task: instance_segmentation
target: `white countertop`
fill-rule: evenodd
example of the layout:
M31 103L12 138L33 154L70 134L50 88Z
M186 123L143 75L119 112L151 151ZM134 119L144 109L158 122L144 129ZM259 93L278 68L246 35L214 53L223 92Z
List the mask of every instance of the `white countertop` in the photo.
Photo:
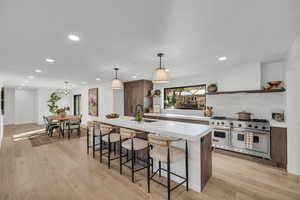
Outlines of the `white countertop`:
M211 128L207 125L188 123L172 121L164 120L150 119L156 122L138 122L133 119L133 117L124 116L120 116L119 118L110 119L104 118L102 118L98 121L105 123L117 126L139 130L147 132L155 133L170 137L173 137L185 139L192 141L194 141L205 135L211 131Z
M272 127L287 128L286 122L279 122L275 120L270 120L270 126Z
M160 113L144 113L145 116L152 116L163 117L178 118L183 119L200 120L209 121L210 119L210 117L199 116L195 115L188 115L176 114Z

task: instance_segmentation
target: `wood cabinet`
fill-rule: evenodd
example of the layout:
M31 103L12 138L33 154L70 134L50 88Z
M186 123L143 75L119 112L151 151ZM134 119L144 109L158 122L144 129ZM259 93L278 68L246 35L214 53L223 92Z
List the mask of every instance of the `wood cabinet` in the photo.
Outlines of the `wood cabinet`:
M126 82L124 84L124 114L127 116L133 116L135 112L136 105L140 104L143 105L144 109L147 108L151 107L153 105L153 101L151 97L149 97L149 92L153 89L153 85L152 81L146 80L136 80L138 81L134 81Z
M275 166L286 169L287 165L287 130L286 128L272 127L271 128L271 154L272 160Z

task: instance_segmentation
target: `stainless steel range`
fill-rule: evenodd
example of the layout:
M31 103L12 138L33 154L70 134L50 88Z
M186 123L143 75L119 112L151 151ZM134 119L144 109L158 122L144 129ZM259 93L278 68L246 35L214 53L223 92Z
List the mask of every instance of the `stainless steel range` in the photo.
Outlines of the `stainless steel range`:
M220 117L213 117L210 121L210 126L213 126L212 143L213 147L227 150L241 153L255 156L269 159L271 158L270 151L270 125L268 120L256 119L245 121L232 118Z

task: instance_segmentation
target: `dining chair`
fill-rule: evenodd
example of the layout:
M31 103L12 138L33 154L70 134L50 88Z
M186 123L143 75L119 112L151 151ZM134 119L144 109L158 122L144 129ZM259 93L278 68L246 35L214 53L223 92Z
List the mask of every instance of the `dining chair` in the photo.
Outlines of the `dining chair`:
M78 135L78 137L80 137L81 131L81 118L80 116L76 116L76 117L69 119L69 120L66 124L66 125L68 128L68 139L70 139L70 135L72 134L73 130L76 130Z
M60 129L60 125L58 123L54 122L52 122L52 120L45 116L43 116L43 120L46 126L46 131L48 135L49 136L53 136L53 133L55 129L59 130Z

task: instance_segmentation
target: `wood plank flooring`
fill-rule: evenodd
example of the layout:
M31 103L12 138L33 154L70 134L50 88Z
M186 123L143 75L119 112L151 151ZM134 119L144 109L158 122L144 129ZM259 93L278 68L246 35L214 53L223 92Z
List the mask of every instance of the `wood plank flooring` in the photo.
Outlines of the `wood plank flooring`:
M31 124L30 125L12 126L5 127L5 135L0 152L0 200L62 200L66 199L79 200L83 199L100 200L157 200L166 199L166 191L160 186L152 182L150 195L146 191L146 177L144 172L138 174L135 184L131 183L130 178L130 173L124 169L125 175L121 176L119 173L118 161L113 162L112 169L108 169L105 160L103 164L100 164L98 159L94 159L86 153L85 137L81 138L65 139L51 144L33 147L28 139L24 139L16 141L12 140L13 135L22 133L27 131L40 129L42 127ZM181 200L276 200L300 200L300 194L299 177L285 173L285 171L256 163L227 156L223 154L213 153L213 175L202 193L197 193L192 191L186 192L183 187L172 192L172 199Z

